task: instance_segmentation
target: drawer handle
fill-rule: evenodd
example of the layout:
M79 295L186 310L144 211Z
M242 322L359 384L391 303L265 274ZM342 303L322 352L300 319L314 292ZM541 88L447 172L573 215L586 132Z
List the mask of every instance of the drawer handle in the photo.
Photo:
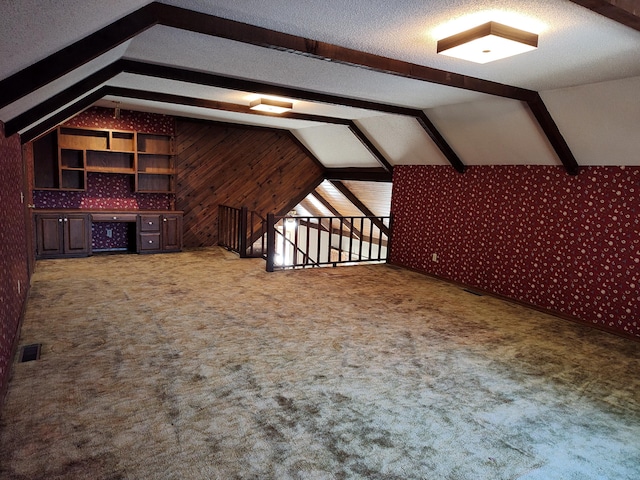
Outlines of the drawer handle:
M151 221L148 222L149 225L153 225L153 222Z
M149 240L148 243L151 244L153 243L153 240Z
M113 220L117 220L117 217L115 216L114 215Z

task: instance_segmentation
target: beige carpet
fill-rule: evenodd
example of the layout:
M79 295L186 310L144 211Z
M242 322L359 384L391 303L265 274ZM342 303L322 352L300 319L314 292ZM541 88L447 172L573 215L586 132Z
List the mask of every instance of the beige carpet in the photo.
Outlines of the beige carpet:
M640 470L640 344L548 316L393 267L379 265L265 273L263 260L242 260L225 250L214 248L164 255L117 255L38 262L19 344L43 343L41 360L16 364L0 423L0 479L528 479L639 479Z

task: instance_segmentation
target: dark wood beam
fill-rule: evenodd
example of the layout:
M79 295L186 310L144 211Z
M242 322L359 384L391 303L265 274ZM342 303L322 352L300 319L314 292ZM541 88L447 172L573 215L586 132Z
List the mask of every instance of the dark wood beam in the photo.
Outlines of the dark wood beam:
M375 158L381 164L383 168L389 172L393 172L393 167L387 160L384 156L372 142L368 138L364 132L359 128L355 122L351 121L349 125L349 129L356 137Z
M348 167L346 168L330 168L325 170L324 178L331 181L350 180L370 181L383 182L392 182L392 173L382 168L366 168Z
M571 0L572 2L582 6L613 20L621 24L640 31L640 2L637 0Z
M120 61L116 61L79 82L10 120L6 123L8 130L13 134L37 122L44 117L82 96L87 92L101 85L121 72L122 68Z
M347 186L340 181L331 181L332 184L357 208L367 217L371 217L374 224L384 233L388 236L390 235L390 229L381 221L377 217L354 193L349 190Z
M85 64L144 31L158 23L157 4L149 4L130 14L97 31L16 73L0 81L0 109L5 106Z
M153 26L158 24L278 50L298 53L315 58L367 69L382 73L524 101L532 107L532 111L539 108L539 95L533 91L397 60L297 36L274 31L182 8L154 2L118 20L94 33L5 79L0 81L0 108L5 106L81 66ZM588 2L601 10L614 10L615 15L622 17L626 15L636 16L631 0ZM267 93L286 96L295 89L272 85ZM240 86L254 83L232 78L225 88L255 90ZM374 109L373 102L350 100L350 106ZM314 92L306 92L308 100L327 101L327 95L316 93L314 98L308 97ZM450 158L452 152L445 148L444 154L457 170L462 167ZM387 104L381 111L404 114ZM562 164L572 164L572 154L570 158L561 157ZM433 127L424 122L429 133ZM440 149L443 141L441 137L437 142ZM557 138L549 138L552 143L557 143ZM190 73L192 78L197 76L194 71ZM183 78L173 78L189 81Z
M293 132L287 131L292 141L308 156L325 172L326 168L315 155L312 151L308 149L306 145L305 145L297 138ZM323 174L323 181L324 179L324 172Z
M185 96L118 87L107 86L105 95L139 99L165 103L169 103L210 109L261 116L290 119L332 124L346 125L350 125L350 120L341 118L326 116L293 112L286 112L279 114L265 112L250 109L249 105L240 105L232 103Z
M418 122L454 168L454 169L460 173L465 173L466 167L459 157L449 145L424 112L420 111L416 118Z
M290 52L297 52L306 56L362 68L388 74L479 92L526 101L533 92L529 90L454 73L347 48L303 37L283 33L178 7L162 4L156 4L159 23L167 26L232 40L262 47Z
M299 204L303 200L311 193L324 181L324 177L321 174L313 183L309 188L303 191L302 190L296 195L290 198L286 206L274 214L277 216L285 216Z
M316 190L310 194L315 198L331 212L334 216L339 217L344 217L329 201ZM350 231L353 234L359 239L361 239L362 235L360 231L353 226L351 222L344 218L343 222L347 227Z
M570 175L577 175L580 169L578 164L569 147L552 117L548 111L541 97L538 94L535 100L528 102L529 107L548 139L565 168Z
M86 96L64 109L36 125L32 128L22 133L20 136L21 143L24 144L31 141L87 108L104 96L104 90L99 89Z
M233 90L242 90L264 95L274 95L284 97L352 107L394 114L416 116L417 109L403 107L376 102L329 94L263 82L256 81L186 69L131 60L122 60L123 72L172 80Z

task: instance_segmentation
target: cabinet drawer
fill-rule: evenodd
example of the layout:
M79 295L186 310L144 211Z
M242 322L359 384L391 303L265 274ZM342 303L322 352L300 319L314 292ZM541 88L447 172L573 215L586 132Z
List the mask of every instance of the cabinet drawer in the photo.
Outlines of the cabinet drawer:
M142 251L160 250L160 233L141 233L140 238L139 251L144 252Z
M113 214L101 213L99 214L92 214L92 222L135 222L138 214Z
M160 232L160 226L161 222L160 215L140 215L140 231L145 232Z

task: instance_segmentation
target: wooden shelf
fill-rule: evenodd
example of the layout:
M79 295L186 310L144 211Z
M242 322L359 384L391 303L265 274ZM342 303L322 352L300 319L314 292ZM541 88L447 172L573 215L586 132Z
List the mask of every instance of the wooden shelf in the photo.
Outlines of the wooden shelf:
M133 168L124 168L106 167L92 166L88 166L86 169L87 172L100 173L105 173L126 174L130 174L132 175L136 173Z
M34 142L34 189L82 191L86 188L86 172L133 175L132 188L135 192L155 193L173 193L175 189L174 141L173 136L130 131L73 127L60 127Z

